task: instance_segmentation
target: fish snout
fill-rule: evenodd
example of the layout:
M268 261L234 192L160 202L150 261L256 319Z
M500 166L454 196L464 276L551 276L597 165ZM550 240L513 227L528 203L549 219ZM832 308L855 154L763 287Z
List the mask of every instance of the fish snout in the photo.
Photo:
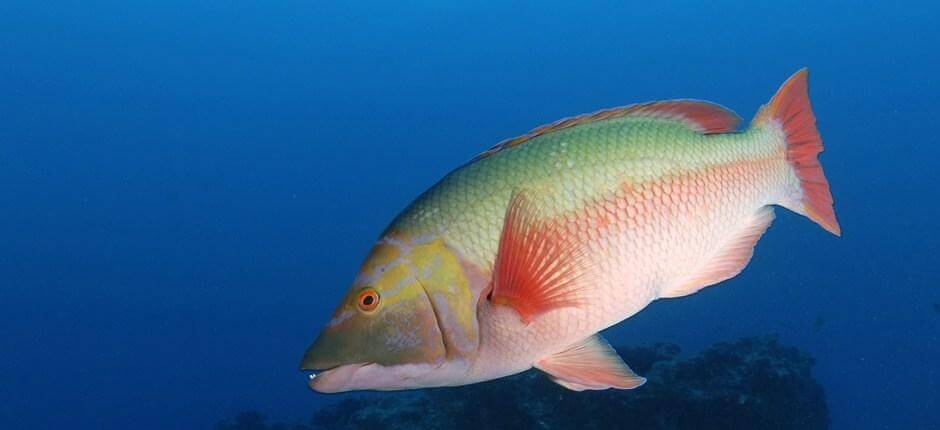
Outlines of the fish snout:
M300 362L300 370L307 370L311 371L328 369L342 364L335 362L335 359L330 359L331 349L328 344L321 335L307 348Z

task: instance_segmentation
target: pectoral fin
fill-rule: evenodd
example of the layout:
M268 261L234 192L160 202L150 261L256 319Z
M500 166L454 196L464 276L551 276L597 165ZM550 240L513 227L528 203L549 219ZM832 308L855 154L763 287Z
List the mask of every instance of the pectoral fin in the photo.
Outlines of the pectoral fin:
M624 362L610 345L599 335L594 335L568 349L537 361L534 367L548 374L550 379L566 388L576 391L591 390L599 390L611 388L624 389L633 389L645 383L646 379L635 374Z
M585 289L591 284L592 262L586 257L584 247L574 241L573 237L555 221L544 217L543 212L522 193L515 193L509 203L494 268L493 288L490 299L494 304L510 306L518 312L526 324L538 315L554 309L580 305Z

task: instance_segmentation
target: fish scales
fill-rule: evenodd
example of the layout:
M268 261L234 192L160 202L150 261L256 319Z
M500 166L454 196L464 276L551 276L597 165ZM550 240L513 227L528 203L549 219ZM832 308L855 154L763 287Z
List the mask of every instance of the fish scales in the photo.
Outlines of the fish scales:
M504 149L454 171L414 202L389 229L395 231L436 231L480 266L491 268L495 259L505 212L513 192L523 190L542 206L546 216L572 216L598 202L628 198L629 203L621 208L607 207L620 223L630 221L628 228L649 224L652 229L661 224L659 234L672 234L671 240L709 239L709 230L718 229L718 236L727 225L734 226L733 219L718 217L711 228L690 229L685 238L667 224L677 224L666 215L680 209L690 212L712 210L718 215L745 216L733 212L751 212L775 199L785 184L796 181L785 164L782 139L762 130L728 134L704 135L677 121L641 118L618 118L585 124L539 136L520 145ZM671 242L654 236L647 241L663 244ZM638 220L630 214L647 214L649 219ZM729 175L737 170L749 176L743 178ZM636 190L637 195L625 196L625 188ZM648 252L654 250L641 246L632 248ZM723 203L726 195L735 200ZM744 211L736 211L734 205L740 205ZM589 230L579 232L588 236Z
M311 387L324 393L360 389L397 389L469 384L509 375L536 367L562 386L574 390L638 387L644 383L597 333L637 313L655 299L684 296L737 275L750 260L756 243L772 221L774 204L805 215L830 232L840 234L828 185L816 156L823 150L807 95L806 71L802 70L786 82L745 131L737 131L738 116L720 106L698 101L664 101L618 108L563 120L501 143L445 176L404 210L385 231L325 330L304 356L303 368L326 370L311 381Z

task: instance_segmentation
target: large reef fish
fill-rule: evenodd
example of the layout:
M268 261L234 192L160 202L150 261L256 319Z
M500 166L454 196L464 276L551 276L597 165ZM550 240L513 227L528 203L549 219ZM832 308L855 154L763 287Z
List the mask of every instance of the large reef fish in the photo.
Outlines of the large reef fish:
M500 143L443 178L409 205L383 233L329 322L304 355L300 368L319 372L310 376L310 387L323 393L365 389L387 390L462 385L504 377L535 367L563 386L573 390L632 389L644 383L597 333L635 314L655 299L685 296L738 275L750 260L755 244L774 219L774 204L806 216L833 234L840 234L827 181L817 158L823 147L808 97L807 73L804 68L787 80L746 130L738 131L739 116L716 104L691 100L660 101L616 108L565 119Z

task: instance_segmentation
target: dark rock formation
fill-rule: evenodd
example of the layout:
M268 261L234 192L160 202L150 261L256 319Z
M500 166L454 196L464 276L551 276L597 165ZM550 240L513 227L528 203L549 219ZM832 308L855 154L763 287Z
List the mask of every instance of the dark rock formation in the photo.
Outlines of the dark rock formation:
M348 399L317 411L309 425L275 427L264 423L263 417L252 415L218 424L218 430L290 429L475 429L486 428L543 429L566 428L589 429L623 428L636 429L820 429L828 427L828 412L822 387L811 376L812 358L795 348L780 345L775 337L769 336L716 344L691 359L678 359L679 347L669 344L617 349L636 372L649 378L647 384L635 390L625 391L610 390L578 393L566 390L534 371L508 378L464 387L402 392Z

